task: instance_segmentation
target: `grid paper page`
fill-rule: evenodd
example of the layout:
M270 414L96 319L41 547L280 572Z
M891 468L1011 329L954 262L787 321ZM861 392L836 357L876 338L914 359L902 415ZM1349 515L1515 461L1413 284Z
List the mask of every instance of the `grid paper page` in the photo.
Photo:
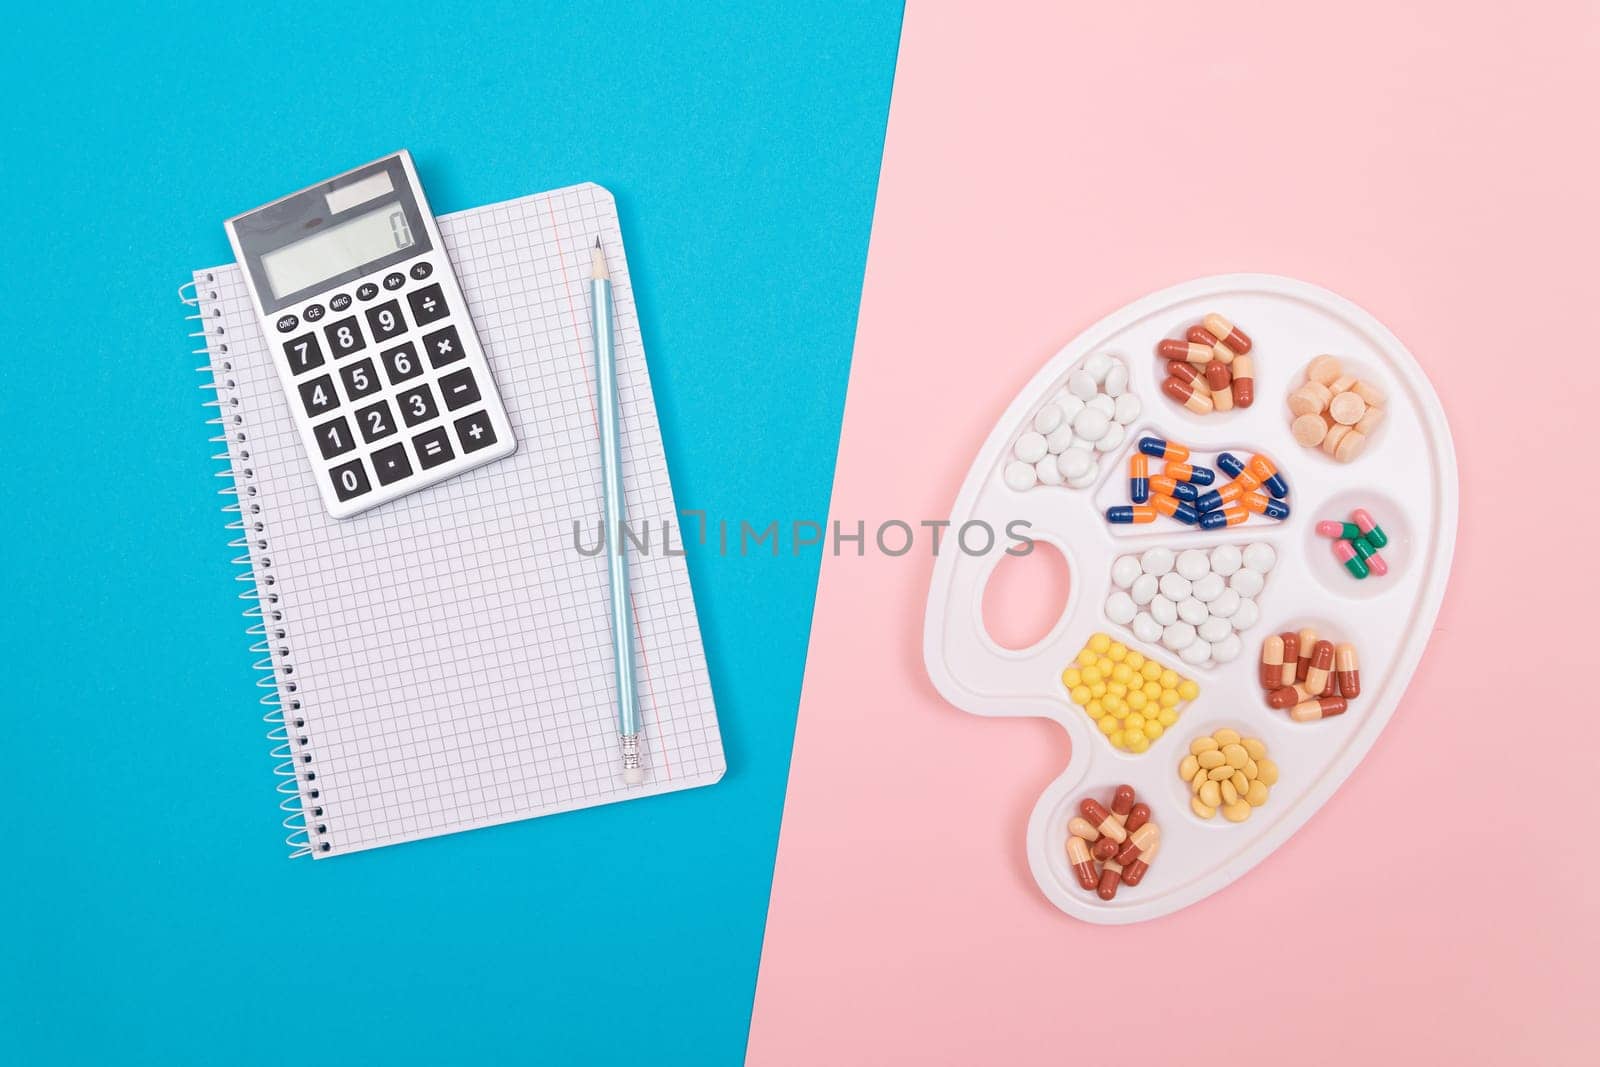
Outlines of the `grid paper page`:
M280 694L302 706L286 716L306 810L324 810L309 821L312 855L319 857L715 782L726 766L685 561L661 550L663 524L671 523L674 552L683 550L613 198L590 183L437 219L519 444L511 456L343 521L328 516L321 500L239 269L234 264L195 274L205 325L225 331L210 338L231 457L247 509L259 504L266 549L250 544L255 577L277 595L284 640L272 642ZM593 550L602 504L588 303L589 262L598 235L613 275L623 458L629 527L652 536L649 553L629 552L646 782L630 789L621 780L605 557L576 551L572 523L582 522L584 544Z

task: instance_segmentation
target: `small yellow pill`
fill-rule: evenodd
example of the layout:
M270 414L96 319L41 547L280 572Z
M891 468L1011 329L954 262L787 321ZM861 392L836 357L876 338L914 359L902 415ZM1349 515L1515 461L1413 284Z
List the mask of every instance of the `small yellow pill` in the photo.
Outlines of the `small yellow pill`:
M1091 699L1085 706L1086 711L1093 716L1097 718L1108 713L1099 699Z
M1076 658L1076 663L1081 667L1085 668L1095 663L1098 658L1089 648L1082 649Z
M1110 649L1112 643L1111 638L1106 634L1102 632L1098 632L1091 636L1088 642L1087 647L1093 651L1097 656L1102 655Z
M1145 737L1152 741L1159 739L1164 734L1164 727L1158 721L1152 720L1148 720L1145 724L1143 730Z
M1119 727L1118 721L1114 716L1108 715L1100 717L1097 721L1098 727L1102 733L1108 736L1115 732Z
M1239 802L1240 796L1231 781L1225 780L1219 783L1220 794L1224 802L1229 805Z
M1124 724L1127 729L1134 730L1142 730L1145 722L1145 718L1142 714L1135 712L1130 712L1127 716Z
M1219 746L1225 746L1239 743L1241 739L1239 734L1234 730L1227 728L1223 728L1214 732L1212 736Z
M1133 677L1133 671L1124 663L1116 663L1113 667L1111 677L1112 681L1124 684L1128 683Z
M1120 708L1125 707L1124 701L1119 697L1109 692L1099 699L1101 705L1106 711L1114 713Z
M1278 783L1279 771L1275 762L1269 759L1263 758L1257 761L1259 770L1257 781L1269 787Z
M1259 769L1254 759L1248 759L1243 769L1246 778L1253 781L1258 775Z
M1225 743L1221 750L1227 764L1237 769L1243 768L1249 758L1244 748L1236 743Z
M1178 713L1173 708L1164 708L1159 711L1158 720L1164 728L1169 728L1175 724L1178 719Z
M1250 782L1241 771L1236 771L1229 780L1234 787L1237 793L1242 796L1247 793Z
M1093 696L1088 686L1080 684L1072 689L1070 697L1073 702L1080 705L1086 705Z
M1197 796L1191 799L1191 810L1202 819L1211 819L1216 813L1215 807L1204 804Z
M1245 800L1253 807L1260 807L1266 803L1269 793L1268 787L1257 779L1251 783L1245 795Z
M1144 666L1146 659L1141 653L1131 649L1127 652L1125 662L1130 669L1134 671L1138 671Z
M1184 757L1180 764L1178 773L1181 779L1185 781L1190 781L1194 776L1195 772L1199 769L1198 758L1193 754L1189 754Z
M1119 703L1118 707L1110 712L1120 721L1124 720L1131 714L1130 710L1125 703Z
M1083 683L1091 686L1101 682L1103 678L1097 666L1089 665L1084 667L1080 673L1080 676Z
M1258 761L1265 758L1267 750L1265 745L1257 738L1243 738L1240 743L1244 746L1251 759Z
M1139 733L1134 733L1126 735L1126 743L1129 751L1135 753L1142 753L1148 749L1149 745L1149 739L1141 732Z
M1066 688L1071 689L1079 685L1082 681L1081 672L1077 667L1070 667L1062 672L1062 682Z
M1159 702L1163 707L1176 707L1180 702L1178 695L1173 689L1164 689L1160 695Z
M1149 700L1159 700L1163 691L1158 682L1150 681L1145 683L1142 690Z
M1159 679L1164 689L1175 689L1180 682L1181 678L1176 671L1169 669L1163 669Z
M1232 768L1225 766L1213 767L1207 771L1209 778L1214 781L1221 781L1225 779L1231 779L1233 772Z
M1221 793L1219 783L1211 781L1206 781L1199 790L1198 797L1202 802L1211 807L1217 807L1221 802Z
M1108 738L1112 745L1120 749L1124 747L1124 734L1119 722L1118 728L1109 734Z
M1185 701L1192 701L1198 696L1199 692L1198 684L1192 680L1186 679L1180 683L1177 689L1180 698Z
M1108 691L1106 683L1102 681L1096 681L1090 685L1091 693L1096 697L1103 697Z
M1119 642L1113 642L1107 652L1107 656L1114 662L1120 662L1125 659L1129 651L1126 646Z
M1124 684L1116 682L1107 683L1107 690L1109 694L1121 697L1127 696L1128 692L1128 687Z
M1159 663L1153 660L1148 660L1141 668L1141 674L1147 681L1158 682L1164 670Z
M1102 656L1095 662L1103 677L1109 679L1112 671L1115 665L1108 657Z
M1190 783L1192 793L1198 793L1201 788L1209 781L1208 773L1204 768L1197 770Z
M1142 711L1147 705L1150 698L1140 689L1136 689L1129 692L1126 697L1127 702L1131 709L1138 711Z
M1226 819L1237 824L1248 819L1252 811L1251 805L1241 800L1224 806L1220 809Z
M1224 766L1226 761L1223 753L1215 748L1203 750L1198 753L1198 762L1200 766L1208 770Z
M1198 756L1205 752L1218 749L1219 745L1210 737L1201 736L1191 742L1189 749L1190 753Z

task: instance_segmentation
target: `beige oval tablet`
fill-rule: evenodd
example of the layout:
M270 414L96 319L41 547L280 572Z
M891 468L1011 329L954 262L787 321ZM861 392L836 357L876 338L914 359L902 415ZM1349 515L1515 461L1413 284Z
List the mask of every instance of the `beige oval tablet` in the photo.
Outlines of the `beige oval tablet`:
M1356 392L1341 392L1332 398L1329 409L1329 413L1335 422L1348 426L1352 426L1361 420L1367 409L1366 403Z

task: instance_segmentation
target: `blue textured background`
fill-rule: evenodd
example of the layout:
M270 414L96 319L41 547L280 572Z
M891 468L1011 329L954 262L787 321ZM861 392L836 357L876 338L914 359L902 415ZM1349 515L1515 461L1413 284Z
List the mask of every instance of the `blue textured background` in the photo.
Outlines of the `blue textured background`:
M899 31L899 6L748 11L745 5L523 4L465 10L395 2L358 10L346 34L337 7L212 4L168 13L33 6L8 13L0 48L3 377L3 740L8 826L0 847L0 1062L546 1061L734 1062L743 1054L819 557L690 558L731 770L712 788L318 862L287 862L197 386L175 290L191 268L229 260L222 218L401 146L411 148L439 213L592 178L617 193L678 502L716 517L821 521L826 508Z

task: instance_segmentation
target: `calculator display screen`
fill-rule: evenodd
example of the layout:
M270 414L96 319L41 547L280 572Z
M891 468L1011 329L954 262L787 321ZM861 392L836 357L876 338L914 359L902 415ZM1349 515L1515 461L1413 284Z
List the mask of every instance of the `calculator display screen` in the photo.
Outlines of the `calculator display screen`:
M373 210L349 219L313 235L261 255L260 264L274 297L280 299L380 260L415 244L404 205L392 201Z

